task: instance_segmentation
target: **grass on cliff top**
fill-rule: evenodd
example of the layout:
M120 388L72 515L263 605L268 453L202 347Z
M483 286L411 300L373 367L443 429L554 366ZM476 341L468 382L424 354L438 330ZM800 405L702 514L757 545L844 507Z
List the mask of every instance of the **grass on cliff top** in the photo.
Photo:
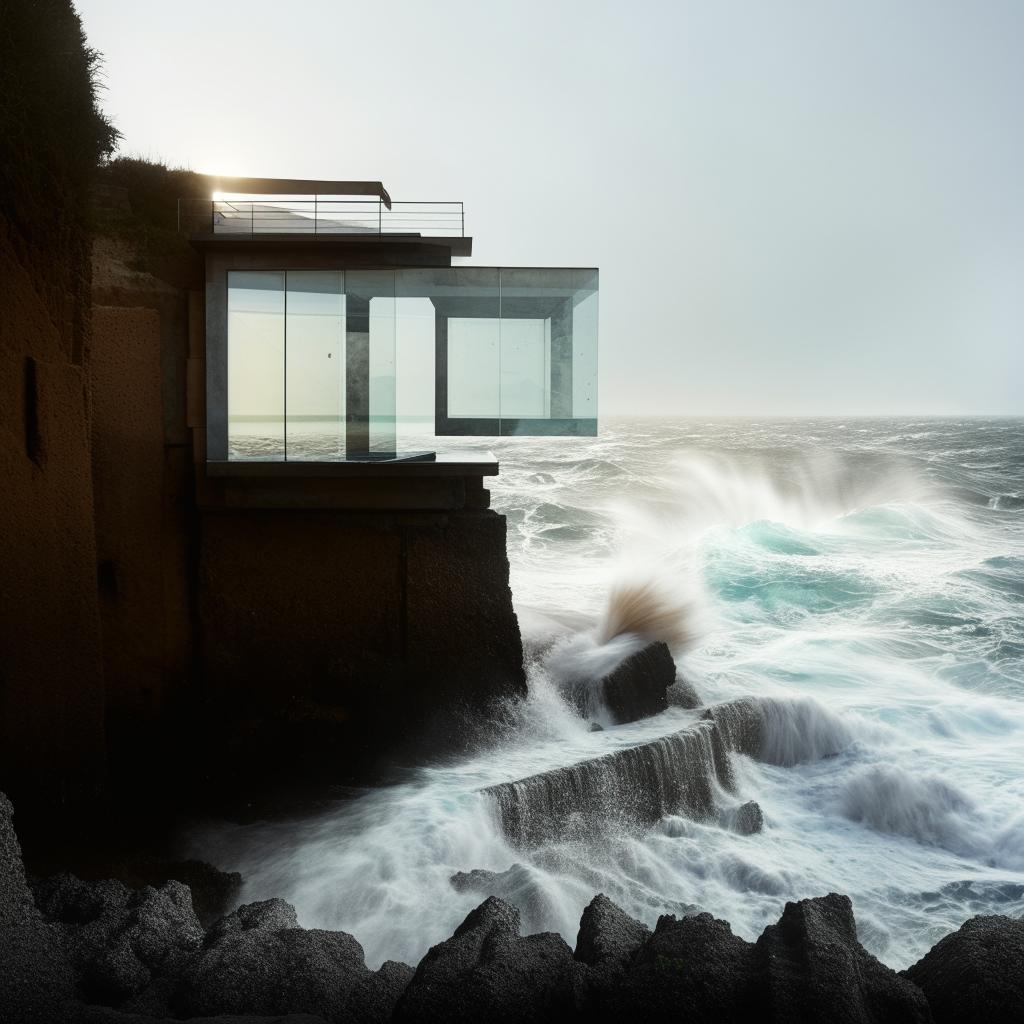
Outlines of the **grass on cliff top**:
M162 164L135 157L120 156L100 166L94 196L94 230L97 235L119 239L128 243L135 254L131 269L150 274L173 283L185 283L183 277L191 277L198 256L188 243L186 230L179 231L178 199L210 199L209 184L203 176L187 169L169 168Z

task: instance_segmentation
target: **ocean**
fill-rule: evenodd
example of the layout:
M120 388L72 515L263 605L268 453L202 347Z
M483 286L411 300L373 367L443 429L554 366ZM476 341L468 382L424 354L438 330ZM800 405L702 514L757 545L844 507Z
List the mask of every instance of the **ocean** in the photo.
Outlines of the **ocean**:
M557 930L573 945L582 908L600 891L652 927L661 913L711 912L748 940L777 919L786 901L838 891L852 897L861 942L885 963L903 969L975 913L1024 914L1024 419L624 419L603 421L599 438L459 440L458 447L493 450L502 472L491 484L492 507L507 517L512 590L528 660L529 698L509 705L470 754L410 771L401 782L350 795L307 819L240 825L210 824L192 834L188 852L244 874L243 902L279 896L295 904L302 926L348 930L363 944L371 967L391 958L415 964L431 945L447 937L483 896L451 886L453 872L515 869L506 885L528 931ZM716 794L724 808L755 799L766 820L762 833L741 836L718 821L669 816L649 827L585 831L524 848L510 845L482 788L628 747L692 726L700 712L677 706L642 722L595 731L562 697L556 668L568 659L593 656L612 593L634 585L654 587L677 622L673 634L678 672L708 706L744 696L766 697L792 712L798 755L767 764L733 753L735 792ZM818 757L815 735L823 730L842 741Z

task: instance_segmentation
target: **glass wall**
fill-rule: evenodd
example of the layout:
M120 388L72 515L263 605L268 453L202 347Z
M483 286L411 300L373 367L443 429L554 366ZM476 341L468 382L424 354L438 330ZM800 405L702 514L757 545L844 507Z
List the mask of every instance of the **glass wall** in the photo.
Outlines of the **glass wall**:
M228 338L228 427L229 459L279 460L285 458L285 273L277 270L229 273L227 310Z
M346 304L343 273L339 272L288 271L286 276L285 355L285 413L286 455L288 459L312 461L338 459L345 455L345 318Z
M398 349L422 366L424 349L430 342L422 301L426 297L433 308L434 390L434 434L472 436L597 434L597 381L598 271L554 268L454 268L399 270L396 288L398 308ZM422 417L422 392L399 364L398 425Z
M230 459L320 460L387 457L400 448L429 449L432 436L596 434L597 418L598 272L578 269L445 267L370 271L231 271L228 278L228 401Z

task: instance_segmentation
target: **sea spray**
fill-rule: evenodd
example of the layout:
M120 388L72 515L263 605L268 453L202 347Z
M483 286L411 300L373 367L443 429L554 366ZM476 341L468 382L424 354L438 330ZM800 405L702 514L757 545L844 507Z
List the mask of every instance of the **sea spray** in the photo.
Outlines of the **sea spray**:
M690 605L677 594L673 594L664 583L651 579L635 581L619 581L614 584L609 593L607 607L597 628L595 640L598 645L606 645L616 638L624 636L636 636L648 641L664 641L673 651L682 652L694 642L696 634L691 621L692 613Z
M1024 558L1024 516L1000 496L1024 494L1024 425L1019 421L611 421L595 439L481 441L501 458L503 472L492 484L492 507L507 515L513 592L528 644L542 630L544 643L529 669L530 695L503 708L486 740L462 761L416 770L410 783L368 791L306 821L204 829L188 852L244 872L246 900L281 896L297 905L302 925L347 928L363 943L372 966L390 957L413 962L454 928L481 897L452 888L451 875L479 868L501 873L517 865L532 929L557 931L573 943L582 908L600 891L652 927L662 913L712 912L748 940L777 919L786 901L838 890L854 898L860 940L887 963L903 968L974 913L1024 914L1024 628L1019 581ZM508 842L497 806L482 791L672 736L698 722L701 715L675 706L655 718L594 733L564 699L547 652L587 634L593 651L612 581L652 579L689 603L697 641L678 657L680 670L711 707L749 698L782 700L767 739L760 724L759 757L730 754L732 792L720 786L712 797L723 809L754 799L764 811L764 832L741 836L712 816L669 813L650 826L569 830L531 845Z

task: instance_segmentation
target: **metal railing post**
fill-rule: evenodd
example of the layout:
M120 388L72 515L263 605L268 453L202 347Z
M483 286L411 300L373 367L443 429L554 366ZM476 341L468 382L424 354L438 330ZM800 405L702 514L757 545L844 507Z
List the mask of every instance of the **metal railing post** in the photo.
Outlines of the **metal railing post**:
M378 234L382 234L382 216L383 202L382 200L378 200Z
M211 233L215 233L215 217L216 209L215 211L216 201L211 199Z
M460 237L465 237L464 222L464 205L460 200Z
M255 204L250 201L251 223L251 236L255 234L254 224Z

